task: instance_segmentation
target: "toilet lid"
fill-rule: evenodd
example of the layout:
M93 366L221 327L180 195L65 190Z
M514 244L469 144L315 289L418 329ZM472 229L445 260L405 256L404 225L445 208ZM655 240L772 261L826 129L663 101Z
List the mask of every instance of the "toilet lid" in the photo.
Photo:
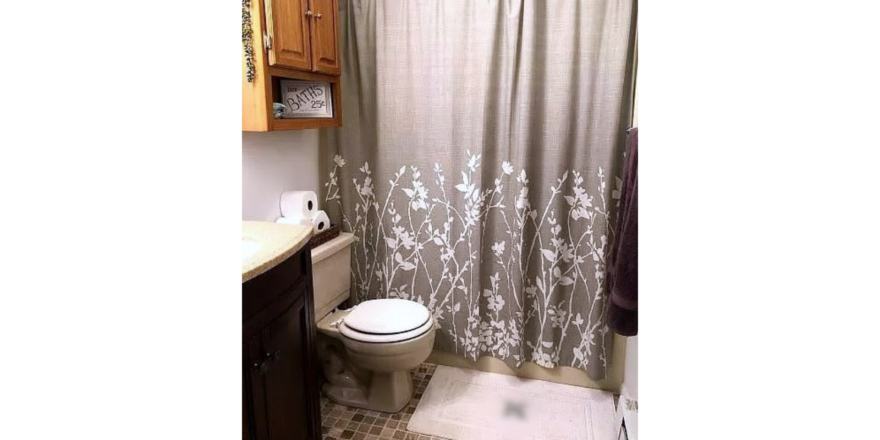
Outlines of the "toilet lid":
M369 300L361 303L344 318L344 323L346 327L357 332L378 335L388 335L404 333L417 329L426 325L431 318L430 311L424 306L418 303L402 299L394 298L390 299L383 299Z

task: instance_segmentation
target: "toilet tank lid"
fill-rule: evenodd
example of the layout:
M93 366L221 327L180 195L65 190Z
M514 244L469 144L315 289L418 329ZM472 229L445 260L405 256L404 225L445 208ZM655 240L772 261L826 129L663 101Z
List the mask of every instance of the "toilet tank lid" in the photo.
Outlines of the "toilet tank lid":
M430 312L425 306L412 301L396 298L380 299L365 301L359 304L343 319L346 326L359 332L374 334L392 334L410 331L426 324L431 317Z
M347 247L354 242L354 235L351 233L342 232L339 236L327 242L316 247L311 250L312 263L313 265L333 255L339 251ZM344 251L350 252L349 248Z

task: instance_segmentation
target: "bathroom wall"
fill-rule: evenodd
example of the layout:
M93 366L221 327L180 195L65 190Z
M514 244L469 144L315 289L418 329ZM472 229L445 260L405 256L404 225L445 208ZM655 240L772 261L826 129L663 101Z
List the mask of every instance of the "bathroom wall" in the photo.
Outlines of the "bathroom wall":
M626 350L623 375L623 381L621 389L621 393L626 395L635 400L638 400L638 336L628 337L626 343Z
M314 191L320 195L320 186L318 154L318 130L296 130L281 132L259 133L242 132L242 220L274 221L280 214L278 202L283 191L293 189Z

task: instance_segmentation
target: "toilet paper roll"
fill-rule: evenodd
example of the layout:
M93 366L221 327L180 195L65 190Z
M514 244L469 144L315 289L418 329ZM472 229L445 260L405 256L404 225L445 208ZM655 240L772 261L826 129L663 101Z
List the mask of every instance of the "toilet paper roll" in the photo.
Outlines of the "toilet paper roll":
M330 221L328 216L323 210L319 210L316 214L311 217L311 223L315 234L322 232L330 228Z
M277 219L275 223L281 224L300 225L312 227L311 217L296 216L286 217L282 216Z
M303 218L309 218L315 214L317 210L317 197L314 191L287 191L282 194L280 201L280 209L283 217L294 217L299 216Z

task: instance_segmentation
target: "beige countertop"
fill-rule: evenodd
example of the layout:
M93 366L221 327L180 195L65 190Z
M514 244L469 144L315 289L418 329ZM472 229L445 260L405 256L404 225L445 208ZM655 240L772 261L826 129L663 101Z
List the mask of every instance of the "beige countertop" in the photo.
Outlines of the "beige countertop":
M243 249L242 268L242 279L243 283L265 272L294 254L304 246L312 235L312 228L304 226L252 221L242 221L242 245Z

